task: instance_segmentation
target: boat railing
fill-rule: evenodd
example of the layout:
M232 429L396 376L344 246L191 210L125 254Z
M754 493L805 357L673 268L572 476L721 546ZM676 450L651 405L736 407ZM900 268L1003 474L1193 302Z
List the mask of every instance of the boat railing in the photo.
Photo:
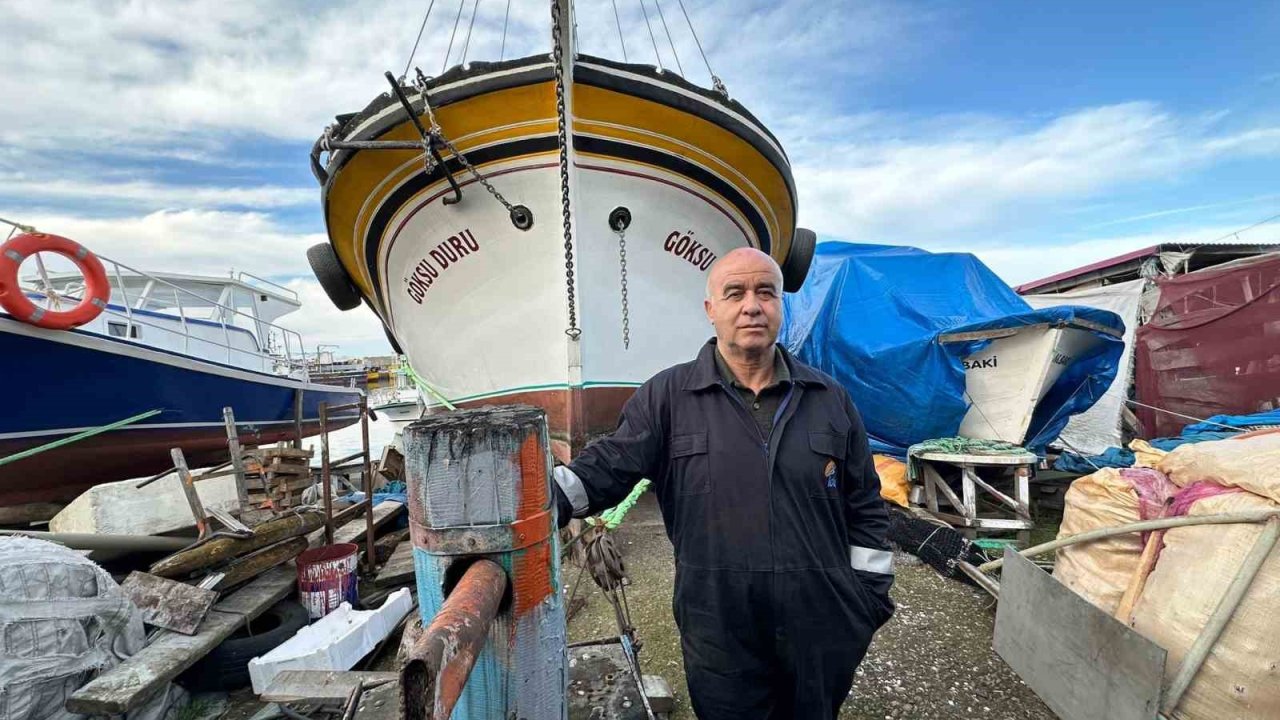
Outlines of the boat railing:
M278 283L266 279L244 271L239 271L236 276L237 280L251 287L258 286L258 287L265 286L269 289L281 292L291 298L293 302L300 303L300 297L296 291Z
M280 326L217 300L213 300L162 278L98 254L123 302L122 305L108 304L103 313L123 318L129 323L181 336L184 354L190 354L192 343L210 345L225 350L227 365L243 367L246 356L259 362L257 369L309 381L309 371L301 334ZM80 302L84 290L83 283L70 283L55 290L37 253L37 267L43 287L35 290L50 297L56 306L60 301ZM232 336L249 330L233 321L237 316L253 327L254 349L235 346ZM147 283L143 291L131 297L122 270L146 279ZM211 323L222 330L222 338L194 334L190 328L196 323L207 326ZM171 300L177 315L147 311L147 304L164 304ZM190 314L188 306L211 309L208 317L196 317ZM156 320L157 315L179 322L180 330ZM167 289L169 297L165 297L161 288Z

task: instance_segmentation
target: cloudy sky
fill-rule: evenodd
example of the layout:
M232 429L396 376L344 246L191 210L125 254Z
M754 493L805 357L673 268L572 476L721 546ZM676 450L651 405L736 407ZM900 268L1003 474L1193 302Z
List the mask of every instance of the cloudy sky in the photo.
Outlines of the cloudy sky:
M800 221L825 238L973 251L1012 284L1162 241L1211 241L1280 213L1280 53L1280 4L1128 3L845 2L840 0L683 0L715 72L781 139L794 164L801 200ZM403 70L427 5L433 8L414 62L431 75L463 59L514 57L548 50L549 2L523 0L502 0L421 0L397 2L0 0L0 215L75 238L104 254L144 268L219 273L235 268L268 275L299 290L305 308L288 319L312 343L339 343L348 354L385 352L380 327L366 311L334 311L307 270L304 248L325 238L318 191L307 167L309 146L334 113L358 109L383 90L381 72ZM658 38L659 61L705 86L710 82L676 0L643 0ZM622 50L611 1L576 0L582 51L620 59ZM628 60L656 63L640 0L616 0ZM1280 221L1239 233L1241 242L1280 242Z

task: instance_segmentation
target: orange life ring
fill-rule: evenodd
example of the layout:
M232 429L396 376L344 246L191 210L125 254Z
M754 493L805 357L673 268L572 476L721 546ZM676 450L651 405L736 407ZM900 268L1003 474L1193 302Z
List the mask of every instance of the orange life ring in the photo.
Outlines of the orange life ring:
M93 320L106 308L110 295L110 286L106 272L100 260L80 244L65 237L42 233L25 233L12 238L0 246L0 307L19 320L43 328L63 330L78 327ZM70 259L85 277L85 289L81 301L72 309L65 311L53 311L37 306L21 289L18 276L20 267L25 259L36 252L52 252Z

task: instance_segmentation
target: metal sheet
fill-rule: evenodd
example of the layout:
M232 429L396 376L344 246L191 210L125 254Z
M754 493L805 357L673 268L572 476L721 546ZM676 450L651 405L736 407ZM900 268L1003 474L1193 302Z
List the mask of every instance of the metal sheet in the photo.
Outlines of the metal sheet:
M1038 696L1063 720L1153 720L1157 717L1166 651L1084 600L1013 550L1006 547L995 631L994 649Z

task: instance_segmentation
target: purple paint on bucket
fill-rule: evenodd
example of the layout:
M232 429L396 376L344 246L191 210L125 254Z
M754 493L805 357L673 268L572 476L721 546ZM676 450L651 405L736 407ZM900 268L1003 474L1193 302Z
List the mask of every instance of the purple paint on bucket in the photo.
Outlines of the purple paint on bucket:
M338 607L343 602L349 602L353 607L357 605L357 585L358 545L349 543L343 543L306 550L297 557L298 582L300 601L307 609L312 620L321 618Z

